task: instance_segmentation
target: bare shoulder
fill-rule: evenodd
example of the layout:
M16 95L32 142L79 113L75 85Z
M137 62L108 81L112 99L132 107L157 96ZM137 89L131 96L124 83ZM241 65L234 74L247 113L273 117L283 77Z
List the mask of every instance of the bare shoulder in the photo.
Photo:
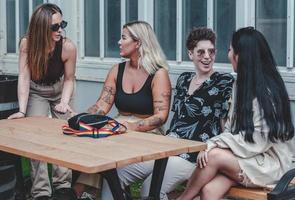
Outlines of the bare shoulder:
M114 64L109 71L109 76L116 77L117 77L118 72L119 64Z
M70 51L76 51L76 45L68 38L64 38L63 41L63 50L68 51L72 52Z
M160 69L156 71L158 72L156 72L152 81L152 87L155 88L167 87L171 88L171 85L169 75L167 70L163 68Z
M62 55L62 59L63 61L72 60L74 61L75 60L77 56L77 52L75 44L69 39L68 38L64 38L63 40Z
M166 69L162 68L161 68L157 70L154 76L154 79L160 79L169 77L168 72Z
M26 37L23 37L20 41L19 48L20 52L27 52L28 42L28 41Z

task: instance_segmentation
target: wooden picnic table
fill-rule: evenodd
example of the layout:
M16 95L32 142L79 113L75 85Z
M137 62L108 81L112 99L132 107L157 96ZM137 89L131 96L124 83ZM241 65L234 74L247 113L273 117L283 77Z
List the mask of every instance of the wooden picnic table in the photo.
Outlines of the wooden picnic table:
M158 135L146 133L131 131L127 133L99 139L89 138L84 138L64 135L62 132L62 125L68 123L64 120L42 117L28 117L24 118L11 120L0 120L0 150L10 153L70 168L81 172L92 173L102 173L109 183L115 199L125 199L120 185L116 169L134 163L151 160L156 160L154 168L152 182L149 196L158 199L163 178L167 162L169 156L177 155L190 152L196 152L206 149L206 144L201 142L179 139Z

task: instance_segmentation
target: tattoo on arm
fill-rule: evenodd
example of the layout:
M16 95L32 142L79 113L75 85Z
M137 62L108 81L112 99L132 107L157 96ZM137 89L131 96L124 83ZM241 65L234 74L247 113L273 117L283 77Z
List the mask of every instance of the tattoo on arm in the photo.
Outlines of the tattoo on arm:
M157 117L151 117L153 118L138 121L136 124L137 124L137 126L140 130L145 129L146 129L145 126L148 126L157 127L161 126L163 122L161 118Z
M168 106L163 105L161 106L160 104L159 106L155 106L154 109L155 110L160 111L164 111L168 109L169 109Z
M89 108L88 109L87 111L92 114L106 115L104 114L106 114L105 111L104 111L100 109L99 110L99 106L95 104L93 105Z
M101 98L104 102L108 104L112 104L112 98L114 97L115 93L114 88L113 88L109 86L104 86L103 90L103 94Z
M163 101L161 100L155 100L154 103L157 104L163 103Z
M92 114L95 114L97 112L98 106L95 104L93 105L87 109L87 113L88 112Z
M145 125L145 121L143 120L141 120L137 122L137 126L140 128L144 127Z
M157 127L161 125L162 125L162 121L161 118L157 117L154 117L148 120L148 124L151 126L156 126Z
M169 110L169 106L167 105L169 105L170 97L170 92L163 92L161 95L161 97L164 99L159 100L155 100L154 103L154 110L157 111L162 111Z
M150 129L151 126L152 128L161 126L164 122L159 116L152 116L147 119L141 120L137 122L136 123L138 129L141 130ZM170 91L166 92L161 93L161 97L158 99L153 101L155 111L165 111L169 110L169 103L171 95L170 96Z
M105 111L99 109L98 111L97 109L97 114L102 115L106 115Z
M160 95L164 98L165 101L170 101L171 94L170 90L169 92L164 92Z

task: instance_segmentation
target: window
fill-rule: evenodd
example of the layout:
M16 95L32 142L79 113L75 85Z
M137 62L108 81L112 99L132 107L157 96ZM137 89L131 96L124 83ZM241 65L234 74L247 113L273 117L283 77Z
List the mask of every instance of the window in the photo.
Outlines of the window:
M120 0L105 0L105 22L105 50L106 54L104 55L107 57L119 57L119 53L118 42L120 38L121 32L121 8L121 4Z
M7 45L7 53L16 53L18 49L19 40L26 34L29 22L29 17L30 15L29 10L30 0L6 0L6 23ZM43 0L32 0L32 4L34 8L40 4L43 3Z
M286 66L286 43L287 43L286 39L287 33L286 35L287 29L287 0L260 0L256 2L256 28L263 33L267 40L269 44L276 61L279 66Z
M126 7L126 22L134 21L138 19L138 0L127 0L126 3L127 4Z
M192 29L194 27L206 27L207 25L207 2L203 0L186 0L182 2L183 5L182 10L183 16L182 36L183 36L182 41L182 56L183 60L189 60L186 47L186 40L189 33Z
M43 3L43 0L33 0L33 8L35 8L39 5Z
M26 33L29 21L29 1L27 0L22 0L20 1L19 2L19 24L20 28L19 33L19 38L23 37Z
M217 51L216 58L216 62L221 63L229 63L228 56L228 50L231 39L232 33L233 33L235 29L236 20L236 13L235 11L236 5L235 1L231 0L215 0L214 5L214 29L216 33L217 37L216 45Z
M16 36L15 19L15 0L7 0L6 3L6 11L7 15L6 19L7 29L6 28L7 34L7 53L15 53L16 51Z
M95 0L87 0L86 2L85 0L84 11L84 28L85 52L85 56L94 57L99 57L100 55L100 42L99 44L100 38L100 33L99 29L100 25L99 21L99 1Z
M0 49L1 56L7 53L12 54L17 54L19 39L26 33L30 17L35 7L45 2L57 3L65 13L65 17L74 16L68 20L71 26L70 38L76 43L79 51L79 55L78 59L88 61L92 65L93 61L102 63L108 65L119 58L119 53L118 42L120 38L122 25L127 22L133 21L138 19L149 22L152 25L165 54L171 64L171 69L188 65L192 66L187 55L186 44L186 40L189 32L195 27L205 26L211 28L216 32L217 36L216 44L217 52L216 62L215 66L228 67L230 70L227 52L231 38L232 32L238 28L251 25L263 33L268 41L278 65L283 66L293 67L292 63L295 63L294 39L295 3L291 0L253 0L249 1L239 0L124 0L93 0L81 1L74 3L70 1L54 0L4 0L0 2L0 12L6 14L0 23L1 31L3 36L0 40L1 44ZM77 24L81 21L81 25Z
M125 8L125 13L120 13L123 11L121 10L122 2L119 0L103 0L103 5L102 1L92 0L87 0L84 4L84 41L85 57L104 57L119 58L119 53L118 42L120 38L121 32L121 23L124 21L128 22L138 19L138 0L126 0L124 8ZM123 20L120 19L125 15L127 17ZM101 10L99 6L103 6L105 9ZM104 52L100 52L102 45ZM103 15L103 19L99 18ZM102 11L104 13L99 13Z
M171 60L175 60L176 58L176 0L155 0L154 5L154 29L155 31L161 46L163 50L166 55L167 59Z

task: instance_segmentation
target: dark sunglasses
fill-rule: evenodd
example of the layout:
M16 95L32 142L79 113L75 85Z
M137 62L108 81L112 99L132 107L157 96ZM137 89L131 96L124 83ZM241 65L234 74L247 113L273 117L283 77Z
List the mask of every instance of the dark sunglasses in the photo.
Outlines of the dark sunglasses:
M204 57L207 50L209 57L211 57L215 56L216 50L215 48L211 48L209 49L201 49L197 50L197 55L200 57Z
M57 24L52 24L50 28L51 28L51 30L55 32L59 30L59 28L60 28L64 29L67 25L69 23L63 20L60 24L56 23Z

